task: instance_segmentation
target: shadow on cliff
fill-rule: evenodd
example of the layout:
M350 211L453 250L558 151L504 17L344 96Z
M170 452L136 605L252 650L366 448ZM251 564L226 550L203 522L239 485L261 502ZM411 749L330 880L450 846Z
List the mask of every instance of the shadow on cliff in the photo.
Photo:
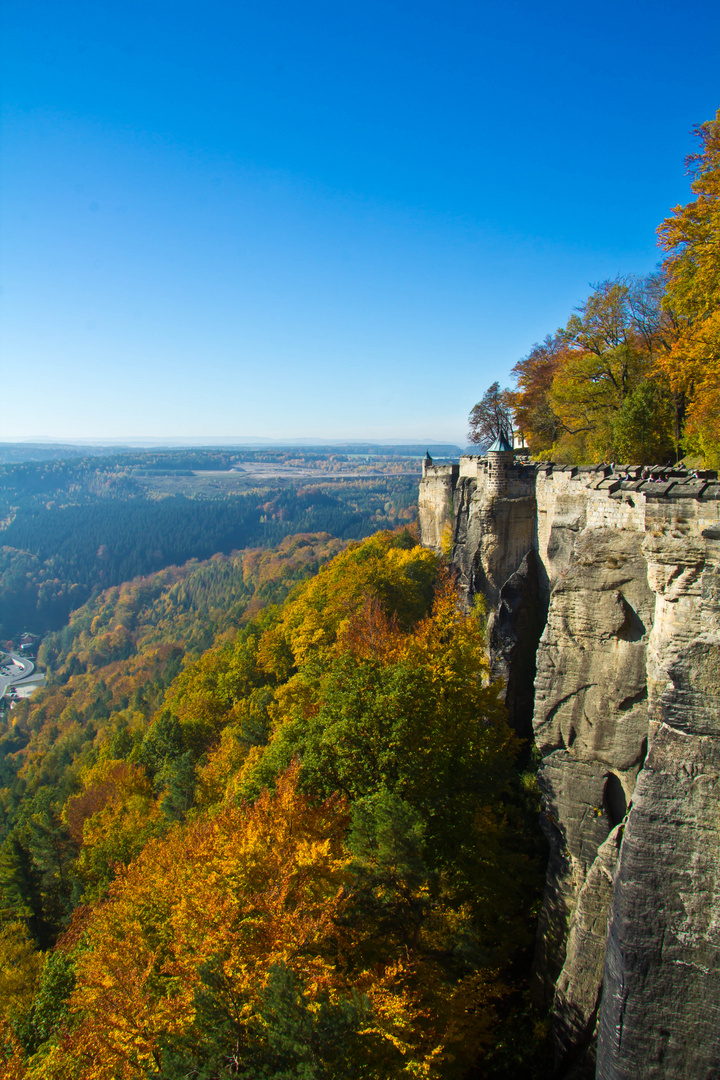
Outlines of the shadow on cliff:
M545 611L541 601L538 556L534 550L530 550L518 568L507 580L500 590L499 603L489 620L488 640L493 676L503 678L506 685L505 701L510 725L526 745L528 754L533 740L532 722L534 703L534 686L537 648L545 623Z

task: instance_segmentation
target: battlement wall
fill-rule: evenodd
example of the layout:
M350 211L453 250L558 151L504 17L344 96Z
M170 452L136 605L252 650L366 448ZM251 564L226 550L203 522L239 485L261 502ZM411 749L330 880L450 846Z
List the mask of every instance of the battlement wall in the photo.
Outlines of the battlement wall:
M459 473L459 466L456 464L445 464L443 465L423 465L423 478L428 480L449 478L456 479Z
M696 472L680 468L604 465L594 466L560 466L551 462L529 463L519 459L503 464L502 486L497 485L497 463L494 475L486 455L463 455L457 464L424 466L418 506L422 544L439 551L443 544L458 548L467 545L469 536L476 547L481 546L481 536L497 532L502 520L502 531L514 551L507 551L508 567L517 546L524 544L528 514L527 500L532 500L535 522L527 545L540 555L545 586L549 590L565 557L569 556L571 535L586 527L644 531L648 504L662 502L669 505L716 505L720 500L720 483L716 472L708 470ZM481 581L477 583L490 601L495 602L497 589ZM470 594L478 590L470 579L460 585ZM468 556L458 551L458 560L468 572ZM715 520L714 511L706 514L692 511L692 516ZM512 525L515 514L518 528Z

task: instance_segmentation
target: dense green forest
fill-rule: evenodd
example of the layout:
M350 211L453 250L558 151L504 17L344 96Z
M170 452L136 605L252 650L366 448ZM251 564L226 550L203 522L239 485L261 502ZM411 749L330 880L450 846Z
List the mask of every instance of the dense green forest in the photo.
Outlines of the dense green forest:
M274 546L285 536L298 532L326 531L341 539L355 539L413 518L417 495L418 458L396 468L404 459L397 453L364 454L360 464L346 453L296 449L281 451L192 450L133 452L90 458L15 463L0 466L0 639L14 639L25 629L40 635L63 626L70 613L95 591L175 564L258 545ZM251 473L226 477L223 470L277 463L289 470L288 476L255 478ZM213 485L206 477L214 473L225 476L225 484Z
M3 736L0 964L3 1072L5 1077L302 1077L499 1077L546 1076L543 1031L526 1004L526 987L543 872L534 781L517 770L519 750L485 660L483 613L462 615L443 562L401 528L346 547L328 535L287 537L278 548L190 563L103 591L75 613L68 627L44 640L41 654L53 673L48 686L7 714Z

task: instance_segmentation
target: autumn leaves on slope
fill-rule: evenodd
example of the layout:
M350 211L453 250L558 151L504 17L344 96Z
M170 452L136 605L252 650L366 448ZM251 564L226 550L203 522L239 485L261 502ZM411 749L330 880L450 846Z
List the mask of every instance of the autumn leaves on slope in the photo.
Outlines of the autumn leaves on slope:
M210 651L180 674L144 742L122 761L102 753L65 809L70 829L84 839L78 867L92 894L124 833L162 814L162 799L178 799L169 788L153 801L151 783L171 761L197 767L194 806L186 816L152 838L129 867L118 866L107 896L76 912L71 927L44 965L34 1003L6 1031L6 1077L271 1076L460 1077L488 1043L495 1005L504 992L497 971L525 941L524 885L531 870L505 797L516 746L487 671L478 619L458 613L454 591L437 559L405 533L379 535L338 555L279 608L266 609L231 642Z
M689 453L700 454L709 465L720 465L720 109L715 119L698 127L701 150L687 161L696 199L675 209L659 228L660 245L667 254L661 272L644 279L622 278L599 285L563 328L550 336L514 367L518 390L504 392L504 404L510 407L534 454L568 462L610 460L648 464Z

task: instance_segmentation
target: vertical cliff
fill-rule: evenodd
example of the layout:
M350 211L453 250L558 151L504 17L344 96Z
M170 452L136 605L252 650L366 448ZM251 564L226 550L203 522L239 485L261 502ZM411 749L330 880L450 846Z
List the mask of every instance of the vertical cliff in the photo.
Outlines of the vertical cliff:
M508 465L501 495L497 493L486 457L466 456L457 465L425 467L419 495L419 517L422 543L447 554L457 575L458 590L468 608L480 597L490 612L489 636L492 641L491 657L494 674L505 678L511 723L523 737L531 737L532 687L535 669L535 652L545 616L536 550L537 508L535 493L535 468L518 461Z
M714 807L720 775L720 570L720 487L711 473L702 478L658 471L650 478L628 470L511 465L502 499L488 485L489 465L482 458L463 458L442 489L428 468L421 487L422 542L438 547L444 537L467 602L481 593L491 607L490 640L494 670L505 677L511 718L521 733L531 724L544 760L539 774L550 854L535 968L535 997L552 1008L559 1077L687 1077L719 1075L720 1034L713 1029L720 942L717 887L720 819ZM701 1045L688 1046L693 1024L702 1032Z
M606 1080L665 1077L714 1077L720 1075L720 851L720 533L717 502L712 502L706 497L692 503L657 502L649 505L644 550L655 601L654 623L648 646L649 753L635 792L621 847L610 914L598 1056L598 1075Z

